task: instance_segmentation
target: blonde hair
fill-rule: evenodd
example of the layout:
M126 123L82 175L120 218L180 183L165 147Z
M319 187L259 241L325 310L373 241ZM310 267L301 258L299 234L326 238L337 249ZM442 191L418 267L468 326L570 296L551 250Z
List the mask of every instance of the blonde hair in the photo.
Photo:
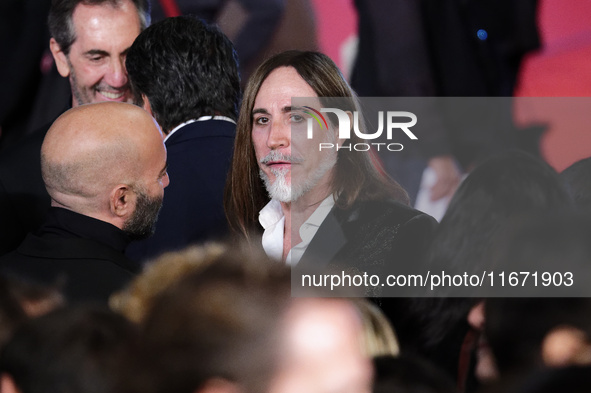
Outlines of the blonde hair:
M387 318L379 308L368 300L363 298L352 299L352 303L360 313L363 326L363 335L362 339L364 350L369 357L373 357L386 355L390 355L396 357L400 354L399 344L393 328Z
M156 296L190 273L203 270L220 257L227 249L224 245L217 243L212 243L201 246L192 246L182 251L166 253L147 264L143 272L138 276L123 290L112 295L108 302L111 309L123 315L130 320L137 323L141 323L149 311Z

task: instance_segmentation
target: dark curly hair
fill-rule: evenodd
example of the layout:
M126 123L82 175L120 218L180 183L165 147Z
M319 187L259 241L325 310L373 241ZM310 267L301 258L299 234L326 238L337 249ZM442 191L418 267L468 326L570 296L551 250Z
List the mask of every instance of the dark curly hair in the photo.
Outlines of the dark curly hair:
M135 104L143 105L142 95L146 96L155 118L166 133L185 121L203 116L223 115L236 120L240 96L240 91L237 55L231 42L219 29L191 16L181 16L165 19L151 26L139 35L129 50L126 60L126 67L135 97Z

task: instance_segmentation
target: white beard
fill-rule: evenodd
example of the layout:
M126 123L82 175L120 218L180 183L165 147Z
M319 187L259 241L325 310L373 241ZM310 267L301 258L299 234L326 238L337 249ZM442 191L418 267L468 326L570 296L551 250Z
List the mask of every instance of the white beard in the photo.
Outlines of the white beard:
M260 172L260 176L264 183L270 198L286 203L290 203L295 201L314 188L326 173L335 166L337 159L337 154L330 154L323 159L319 166L312 171L306 178L299 179L292 185L287 179L287 169L270 169L275 177L275 182L271 181L261 168Z

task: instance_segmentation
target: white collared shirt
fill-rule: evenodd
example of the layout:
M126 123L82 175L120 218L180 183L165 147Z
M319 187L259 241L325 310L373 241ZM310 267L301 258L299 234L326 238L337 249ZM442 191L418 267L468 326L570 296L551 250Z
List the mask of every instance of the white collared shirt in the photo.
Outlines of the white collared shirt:
M168 133L164 139L164 143L165 142L177 131L183 127L194 122L198 121L217 120L228 121L234 124L236 124L236 122L232 119L228 117L224 116L212 116L214 117L207 115L209 116L201 116L200 118L196 119L192 119L180 124L174 128Z
M272 258L278 260L282 260L283 250L283 241L285 226L285 217L279 201L275 200L271 200L259 213L259 221L264 229L262 240L263 247L267 255ZM317 232L320 226L331 210L334 207L335 201L332 194L325 198L312 214L302 225L299 230L300 238L303 240L298 244L292 247L286 259L286 264L295 266L299 261Z

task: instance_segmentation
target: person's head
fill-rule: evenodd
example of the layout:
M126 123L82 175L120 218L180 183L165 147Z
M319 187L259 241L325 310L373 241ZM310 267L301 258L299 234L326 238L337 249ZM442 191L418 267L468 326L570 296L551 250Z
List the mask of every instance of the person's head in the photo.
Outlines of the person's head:
M454 195L433 239L429 254L430 267L438 267L446 270L455 269L459 271L480 272L483 265L483 257L489 254L492 246L491 239L511 219L517 216L535 212L542 212L570 207L572 202L558 175L548 164L528 154L516 150L498 154L488 159L474 169L463 182Z
M492 240L497 232L503 231L510 220L520 215L535 212L539 213L569 207L572 202L557 174L548 164L528 154L517 151L510 151L493 156L475 168L462 183L454 195L442 220L436 231L428 253L427 262L431 271L442 270L449 274L456 273L481 274L486 270L490 271L485 258L491 253L495 246ZM480 302L476 297L438 298L434 306L416 311L426 321L423 341L436 345L454 326L467 323L467 317L471 309ZM480 347L484 352L480 355L485 356L485 342Z
M166 167L166 150L162 140L162 134L153 118L142 109L130 104L106 102L76 107L66 112L55 121L49 130L42 145L41 156L42 175L53 206L62 207L112 224L123 230L132 238L141 238L151 235L163 199L164 189L169 183Z
M373 373L370 358L364 347L364 330L358 309L348 300L336 298L300 298L293 301L282 323L279 365L278 369L270 384L269 393L297 393L301 392L318 393L341 392L370 393Z
M236 54L230 40L216 27L190 16L182 16L166 19L154 24L140 34L128 51L126 65L135 98L135 103L150 111L166 133L183 122L203 116L222 115L236 120L240 95L240 84Z
M361 347L360 321L353 306L344 300L320 299L291 299L290 294L290 271L288 267L269 260L265 255L252 254L242 249L209 249L206 256L193 250L178 253L177 258L198 259L197 263L187 262L181 264L194 270L152 299L142 322L142 348L137 354L136 368L121 391L130 393L255 392L287 393L304 391L312 393L321 392L327 380L339 386L362 385L369 377ZM350 392L363 392L359 387ZM320 362L312 366L310 359Z
M197 269L166 289L152 300L142 324L142 351L138 354L137 369L130 378L124 391L150 393L190 393L216 386L223 392L223 388L238 385L246 391L263 391L272 374L277 357L272 349L277 347L279 341L276 333L282 316L290 303L289 268L279 264L272 265L263 255L249 258L244 251L228 250L215 256L205 269ZM182 259L195 259L196 255L191 252L181 252L177 255Z
M135 323L141 323L148 313L159 294L193 272L201 271L214 262L227 251L227 246L221 243L213 243L189 247L181 251L168 252L147 263L140 274L123 290L111 296L109 302L110 308L122 314Z
M61 309L26 322L19 327L0 355L0 387L3 393L102 393L113 392L120 374L125 371L126 356L134 347L137 333L134 327L121 316L107 310L81 307Z
M330 107L333 101L326 98L339 98L339 108L351 114L359 109L356 96L332 60L323 54L315 52L287 51L269 58L252 75L245 90L238 121L233 161L227 181L225 204L227 216L233 229L247 236L258 216L258 212L271 197L285 203L292 203L307 194L313 195L316 203L331 194L338 196L337 207L348 208L357 200L396 198L407 203L408 198L404 190L390 179L380 173L368 152L350 151L346 149L319 151L319 142L356 143L358 137L355 133L348 141L338 139L338 125L336 119L329 115L326 129L322 129L313 122L314 134L313 139L306 139L306 118L311 117L298 107L292 107L292 97L310 97L309 105L318 110L323 107Z
M125 58L128 50L136 37L149 23L149 3L145 0L53 0L48 19L48 23L51 36L50 47L59 73L64 77L69 77L73 98L72 106L104 101L132 102L132 96L125 66Z
M591 217L575 212L562 212L533 216L514 223L495 241L497 247L491 258L507 266L514 266L520 270L540 271L538 285L544 289L540 297L524 298L491 298L486 300L484 326L486 335L500 375L504 376L516 372L520 373L544 366L561 367L572 365L591 365L591 301L588 295L588 285L581 277L589 277L591 254ZM575 291L570 295L582 297L553 297L560 286ZM568 277L563 272L572 272L573 283L568 285Z

